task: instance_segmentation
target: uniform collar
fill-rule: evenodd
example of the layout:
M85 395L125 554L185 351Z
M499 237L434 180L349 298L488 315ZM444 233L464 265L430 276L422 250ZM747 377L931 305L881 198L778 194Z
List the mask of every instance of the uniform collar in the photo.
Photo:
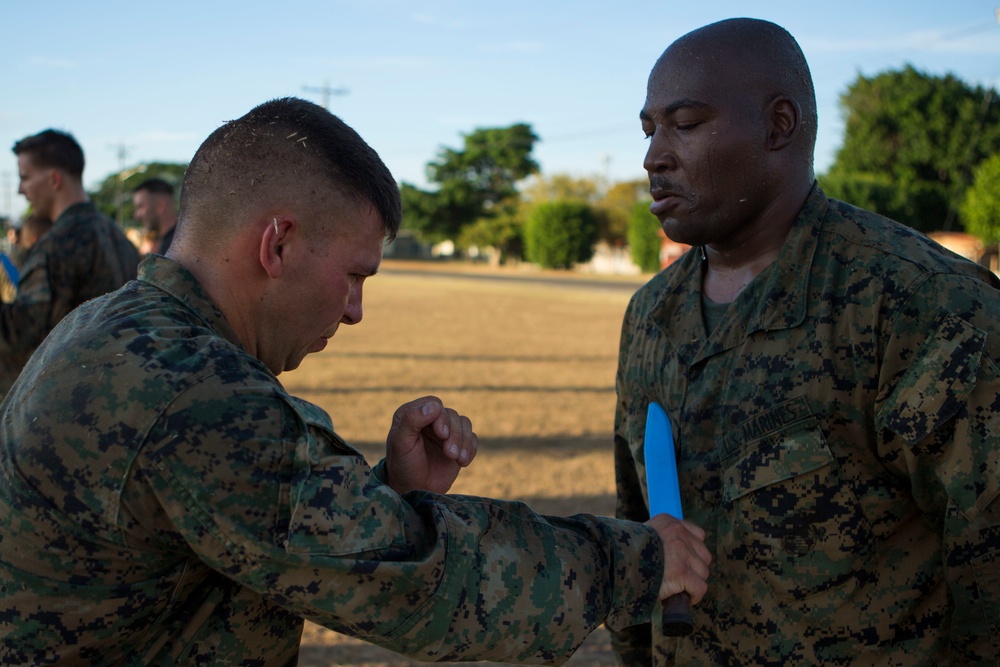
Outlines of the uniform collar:
M59 215L54 222L54 226L62 224L70 224L66 221L70 221L75 217L84 214L89 216L98 212L95 204L92 201L88 200L74 203L65 208Z
M702 277L700 248L693 248L680 259L673 273L674 279L649 313L653 324L666 333L665 340L673 341L681 358L690 360L689 365L739 345L749 336L759 331L782 330L798 326L806 319L808 300L808 285L822 223L830 203L818 185L814 184L775 261L752 281L731 305L725 319L713 334L706 337L701 319ZM673 325L674 321L688 323L688 328L680 331Z
M243 344L232 329L222 312L214 303L194 275L179 263L161 255L150 255L141 261L138 270L138 280L148 283L168 293L185 304L193 312L204 321L206 325L227 340L243 349Z

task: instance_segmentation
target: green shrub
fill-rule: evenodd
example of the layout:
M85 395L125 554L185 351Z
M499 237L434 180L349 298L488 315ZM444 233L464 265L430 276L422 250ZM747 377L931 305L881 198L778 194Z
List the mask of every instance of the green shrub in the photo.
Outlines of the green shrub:
M967 191L960 210L966 231L988 245L1000 242L1000 154L989 157L978 165L974 172L974 180L972 185Z
M660 252L662 243L661 226L659 221L649 210L650 201L637 201L631 209L628 226L627 236L631 251L631 259L644 273L654 273L660 270Z
M574 201L551 201L538 204L530 213L526 221L524 231L525 253L527 260L546 268L569 268L574 264L588 261L592 256L597 237L597 216L591 207L585 203Z

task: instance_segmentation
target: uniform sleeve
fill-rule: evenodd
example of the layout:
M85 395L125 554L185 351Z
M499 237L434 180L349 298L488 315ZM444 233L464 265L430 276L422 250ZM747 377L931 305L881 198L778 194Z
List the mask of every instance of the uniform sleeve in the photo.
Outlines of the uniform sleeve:
M151 436L141 462L145 482L196 559L296 614L330 628L424 660L487 660L561 664L601 622L615 628L649 619L662 574L662 548L654 530L640 524L584 515L566 518L544 517L515 502L414 492L401 497L381 482L361 456L334 434L326 413L308 404L292 404L256 390L220 399L217 392L191 392L180 399Z
M628 440L624 434L629 432L626 424L628 396L623 378L623 372L634 331L633 324L635 304L633 300L625 316L622 328L616 386L618 399L615 416L614 454L617 504L616 515L619 519L644 522L649 519L649 512L638 477L637 467ZM646 622L612 632L612 644L619 664L625 667L639 667L643 665L652 665L652 637L650 623Z
M908 478L917 506L942 529L945 575L953 607L950 630L951 663L993 665L1000 654L1000 372L997 365L1000 358L1000 291L981 281L937 275L918 287L892 323L884 358L876 420L881 435L882 459Z
M636 469L627 440L615 436L615 462L617 493L617 516L621 519L636 521L648 520L648 513L636 475ZM624 667L639 667L643 665L652 665L652 632L650 623L646 622L612 631L612 644L618 663Z

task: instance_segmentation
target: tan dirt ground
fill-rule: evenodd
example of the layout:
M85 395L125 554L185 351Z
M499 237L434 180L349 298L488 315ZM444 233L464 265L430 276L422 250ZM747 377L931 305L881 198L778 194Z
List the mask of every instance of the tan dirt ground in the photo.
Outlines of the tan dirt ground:
M611 448L616 358L621 320L629 298L643 280L512 269L500 270L457 264L386 261L379 275L365 283L363 323L341 329L326 351L306 359L302 368L281 377L289 392L319 405L330 413L338 432L375 463L383 455L385 434L396 406L429 393L472 418L480 443L479 455L454 485L453 492L522 500L541 513L564 515L580 512L614 515L614 486ZM395 667L425 664L307 623L300 660L301 667ZM598 628L567 664L572 667L614 664L606 629Z

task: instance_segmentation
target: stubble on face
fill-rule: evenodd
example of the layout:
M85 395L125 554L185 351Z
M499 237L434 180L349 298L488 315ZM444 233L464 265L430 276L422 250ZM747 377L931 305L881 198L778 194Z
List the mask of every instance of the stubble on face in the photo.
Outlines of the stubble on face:
M752 222L764 171L763 143L766 135L758 103L763 101L748 83L737 58L725 48L711 50L695 45L675 44L658 60L650 75L645 106L642 115L646 131L655 126L646 165L653 200L651 210L658 218L665 233L671 240L691 245L726 244L739 239L741 228Z
M344 202L341 215L325 226L317 216L313 221L315 227L305 232L301 240L309 247L300 257L304 261L291 275L293 284L289 289L295 291L296 297L287 318L288 323L298 322L288 333L288 341L294 341L285 362L284 370L296 369L307 355L322 351L342 325L360 322L362 287L365 279L375 274L381 262L384 230L381 220L371 206Z

